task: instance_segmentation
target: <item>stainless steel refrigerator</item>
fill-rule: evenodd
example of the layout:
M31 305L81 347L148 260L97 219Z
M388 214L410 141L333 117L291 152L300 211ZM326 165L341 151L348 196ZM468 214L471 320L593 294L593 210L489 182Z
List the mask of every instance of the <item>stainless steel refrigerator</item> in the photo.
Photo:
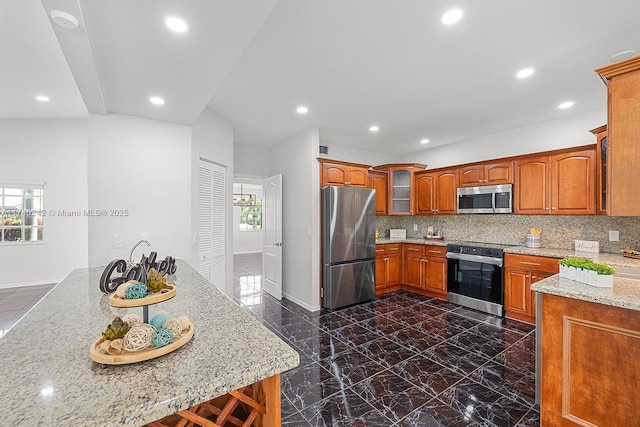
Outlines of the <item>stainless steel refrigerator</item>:
M375 299L375 190L363 188L327 186L322 188L323 280L323 293L322 304L324 308L333 309Z

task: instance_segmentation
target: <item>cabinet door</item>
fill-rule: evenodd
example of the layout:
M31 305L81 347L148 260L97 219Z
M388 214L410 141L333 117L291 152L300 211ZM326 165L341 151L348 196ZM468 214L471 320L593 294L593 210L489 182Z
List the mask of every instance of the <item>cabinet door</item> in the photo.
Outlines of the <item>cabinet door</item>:
M380 254L376 256L376 279L375 277L376 285L376 290L380 290L386 288L386 281L387 271L386 267L387 263L386 258L384 254Z
M376 189L376 215L387 215L387 191L388 181L386 173L370 172L369 175L369 188Z
M397 169L391 168L389 178L389 200L389 215L412 215L412 188L413 174L411 170L407 169Z
M347 171L347 185L357 187L367 187L368 179L368 171L365 169L353 167L349 167Z
M446 298L447 291L446 286L447 262L446 258L430 258L427 258L425 266L425 289L435 294Z
M348 179L348 166L328 163L322 163L322 186L332 185L333 186L344 186Z
M459 170L459 181L460 187L464 187L477 186L484 185L484 166L481 164L469 165L471 166L461 167Z
M532 323L535 323L536 315L536 292L532 290L529 290L530 296L529 313L532 319ZM531 272L531 278L530 283L532 284L536 282L544 279L550 277L557 273L535 272Z
M457 214L457 197L458 175L457 170L448 170L434 173L436 190L436 214Z
M484 180L483 185L489 185L508 184L513 183L513 161L506 161L504 162L492 163L488 163L484 165Z
M422 255L418 255L409 253L405 255L405 268L404 283L405 285L421 289L424 289L423 272L424 257Z
M505 271L504 307L508 317L512 317L513 314L523 316L531 316L531 309L530 272L525 270L507 269Z
M386 256L387 260L387 286L395 286L400 284L401 272L401 260L400 253L399 252L395 253L390 253Z
M539 156L522 159L515 162L515 183L514 212L520 214L548 214L549 210L550 160L548 156Z
M590 131L596 136L596 213L603 215L607 213L607 144L608 140L607 125L603 125Z
M584 150L551 156L552 174L551 214L595 214L595 150Z
M433 203L435 197L434 192L435 188L434 183L434 178L433 174L419 173L415 173L415 213L418 215L422 215L433 214L435 210Z

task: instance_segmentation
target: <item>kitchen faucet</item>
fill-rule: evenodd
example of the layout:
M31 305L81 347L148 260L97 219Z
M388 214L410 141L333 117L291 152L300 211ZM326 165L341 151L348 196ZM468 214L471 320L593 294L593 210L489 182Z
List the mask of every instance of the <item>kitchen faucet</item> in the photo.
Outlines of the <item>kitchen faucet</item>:
M129 263L129 264L133 264L133 258L132 258L134 250L141 244L144 243L148 246L150 247L152 245L146 240L140 240L140 241L136 243L133 247L130 252Z

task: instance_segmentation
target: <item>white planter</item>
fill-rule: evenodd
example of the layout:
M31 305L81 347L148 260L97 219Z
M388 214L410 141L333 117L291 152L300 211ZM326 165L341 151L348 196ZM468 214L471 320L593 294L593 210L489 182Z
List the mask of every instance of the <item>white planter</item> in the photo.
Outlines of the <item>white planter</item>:
M560 265L560 276L566 278L596 287L613 287L613 283L614 275L601 275L591 270L584 270L580 268L570 267Z

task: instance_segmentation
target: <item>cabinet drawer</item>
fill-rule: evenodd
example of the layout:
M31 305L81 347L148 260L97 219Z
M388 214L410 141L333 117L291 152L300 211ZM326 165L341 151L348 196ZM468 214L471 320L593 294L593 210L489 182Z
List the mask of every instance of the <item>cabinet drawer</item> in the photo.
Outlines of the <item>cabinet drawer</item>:
M399 243L389 243L385 244L377 244L376 247L376 255L383 254L387 254L400 253L401 248L401 244Z
M425 255L429 256L440 257L445 257L446 255L447 250L446 246L441 246L427 245L425 249Z
M511 254L505 254L505 266L511 268L526 269L526 270L547 272L555 274L559 272L558 259L554 258L542 257L525 255Z
M404 253L407 254L424 255L425 251L425 245L415 244L404 244Z

